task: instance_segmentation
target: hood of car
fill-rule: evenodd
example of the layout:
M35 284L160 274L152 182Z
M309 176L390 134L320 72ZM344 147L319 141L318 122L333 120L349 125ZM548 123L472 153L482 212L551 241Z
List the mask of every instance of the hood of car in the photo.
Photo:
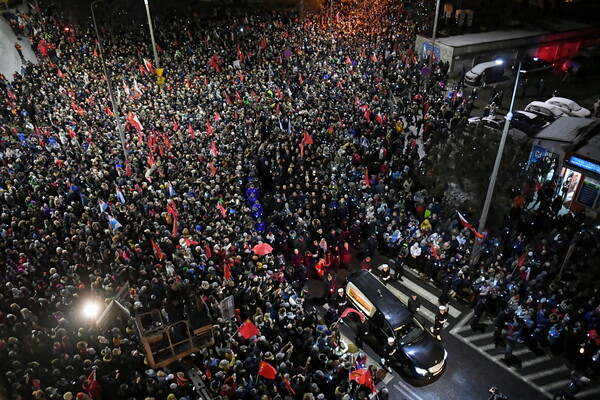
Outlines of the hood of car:
M413 342L407 345L402 346L402 350L413 363L417 367L425 369L428 369L438 364L444 360L444 348L434 337L427 333L425 333Z

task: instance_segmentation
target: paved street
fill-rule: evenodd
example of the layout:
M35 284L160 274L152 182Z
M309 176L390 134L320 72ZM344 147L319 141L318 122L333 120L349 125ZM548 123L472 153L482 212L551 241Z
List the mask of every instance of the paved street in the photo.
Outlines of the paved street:
M449 355L446 369L438 379L428 385L422 386L408 380L397 373L387 374L378 387L388 386L392 399L423 400L446 399L477 400L486 399L488 389L492 386L496 386L511 399L551 399L553 393L566 387L569 383L570 367L565 361L546 351L536 353L523 344L518 344L514 349L515 361L508 365L502 360L504 356L504 346L495 347L493 341L493 325L487 316L480 320L485 325L484 332L472 330L470 324L473 312L467 304L451 298L450 303L448 323L442 334L443 344ZM417 293L421 303L420 317L425 326L431 327L438 307L437 299L441 292L434 284L419 277L417 273L409 269L405 269L404 280L400 282L394 281L387 287L404 303L412 293ZM593 381L584 388L577 398L590 400L598 398L600 391L600 382ZM339 287L350 273L360 267L354 262L349 272L341 269L336 278ZM349 326L342 324L341 331L346 342L353 343L354 333ZM365 349L371 363L379 365L380 356L367 345ZM317 297L322 289L321 282L312 279L308 284ZM373 267L386 263L386 259L377 253L373 259ZM327 305L317 307L322 315L326 311Z

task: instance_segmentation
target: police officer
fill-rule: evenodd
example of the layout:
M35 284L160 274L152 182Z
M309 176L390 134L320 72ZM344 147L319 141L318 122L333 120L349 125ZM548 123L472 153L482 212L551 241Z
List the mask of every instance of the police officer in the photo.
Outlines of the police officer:
M437 340L441 341L442 339L440 334L443 327L447 319L447 306L443 305L439 307L439 311L436 315L434 325L431 329L432 332L437 339Z
M339 288L335 297L335 306L340 314L344 311L347 306L347 301L346 297L344 293L344 289L343 288Z
M379 272L379 277L381 281L384 285L388 284L391 278L390 271L388 264L383 264L378 268Z
M392 337L388 337L387 342L387 343L384 347L384 358L382 358L382 364L386 369L388 372L392 373L391 362L397 350L397 345L396 347L395 339Z

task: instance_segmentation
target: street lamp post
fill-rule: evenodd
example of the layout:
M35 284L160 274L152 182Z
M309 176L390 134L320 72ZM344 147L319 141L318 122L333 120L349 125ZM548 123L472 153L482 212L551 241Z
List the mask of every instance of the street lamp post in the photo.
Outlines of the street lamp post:
M511 120L513 115L512 113L515 97L518 87L518 83L521 70L521 60L519 62L509 110L506 116L506 120L504 125L500 143L498 149L495 162L489 184L478 228L479 232L483 232L486 224L490 206L498 174L509 129ZM475 240L472 253L471 261L472 265L475 261L475 256L479 246L476 239Z
M108 75L106 65L102 44L99 34L94 11L94 6L100 2L105 0L95 0L90 5L94 27L97 39L99 53L102 65L104 75L106 79L108 89L112 107L115 118L121 142L124 158L124 162L127 163L128 157L126 142L124 131L122 124L121 124L119 112L117 104L112 87L110 76Z
M148 22L151 38L153 52L155 64L155 69L159 69L159 60L156 46L153 28L153 26L150 13L149 4L149 0L144 0L148 21Z
M440 0L437 0L436 5L436 9L434 19L434 24L432 36L432 43L431 41L432 47L428 59L428 65L429 69L431 69L433 57L433 54L435 50L435 43L437 30L438 18L439 14Z

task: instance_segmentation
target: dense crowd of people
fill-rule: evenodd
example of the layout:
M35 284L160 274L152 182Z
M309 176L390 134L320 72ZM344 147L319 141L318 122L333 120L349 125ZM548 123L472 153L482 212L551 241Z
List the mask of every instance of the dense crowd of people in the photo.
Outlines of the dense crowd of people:
M598 232L586 229L580 216L561 215L553 209L553 191L531 211L517 204L504 225L489 232L471 267L473 233L461 225L453 210L444 210L444 200L430 197L419 179L428 166L458 145L475 97L448 95L448 69L443 62L436 63L430 79L422 78L423 59L413 49L415 31L428 22L423 3L382 1L367 5L343 5L332 14L311 14L302 19L277 13L212 20L165 16L157 33L157 47L166 82L158 85L150 60L152 50L147 39L129 27L115 27L116 43L104 31L102 38L109 73L120 106L112 109L92 26L82 25L65 30L63 21L51 14L12 15L15 28L29 37L39 63L28 63L10 79L0 78L1 227L0 368L11 399L195 399L194 387L188 374L196 366L212 395L235 399L364 399L377 389L348 380L363 359L349 352L336 327L323 321L310 307L312 298L321 297L334 306L339 285L335 272L358 262L368 270L375 255L384 253L397 278L409 266L443 287L442 304L455 295L471 303L476 311L475 329L484 313L495 316L498 342L518 337L532 346L549 346L573 359L582 368L597 369L598 361L590 358L600 347L599 305L597 292L577 281L585 266L583 254L575 254L556 280L571 239L576 235L589 256L598 254ZM133 322L119 320L103 331L78 311L90 297L108 302L126 283L130 289L122 305L134 316L158 308L167 323L186 319L201 297L215 318L215 345L156 371L148 366ZM219 303L229 295L235 298L235 318L222 319ZM115 114L125 116L126 161L115 122ZM250 319L260 332L246 340L237 329ZM276 368L274 380L257 374L262 361ZM323 290L312 294L305 285L310 278L323 280ZM275 249L268 255L257 255L251 249L264 242ZM386 389L376 395L386 399Z

